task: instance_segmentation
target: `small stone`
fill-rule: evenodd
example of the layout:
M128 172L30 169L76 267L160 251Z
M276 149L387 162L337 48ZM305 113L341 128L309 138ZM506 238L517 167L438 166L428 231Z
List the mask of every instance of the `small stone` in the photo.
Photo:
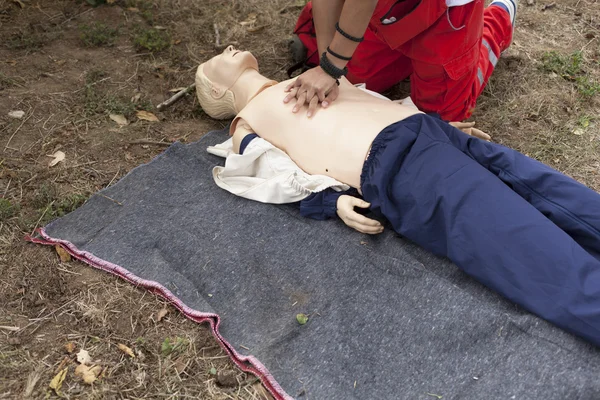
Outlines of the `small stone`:
M9 117L17 119L21 119L24 117L25 113L24 111L20 110L16 110L14 111L10 111L8 114Z
M237 380L237 372L233 370L224 370L218 372L217 375L216 379L219 385L225 387L234 387L238 385L239 384Z
M20 345L21 343L21 339L18 337L11 337L8 339L8 343L12 345Z

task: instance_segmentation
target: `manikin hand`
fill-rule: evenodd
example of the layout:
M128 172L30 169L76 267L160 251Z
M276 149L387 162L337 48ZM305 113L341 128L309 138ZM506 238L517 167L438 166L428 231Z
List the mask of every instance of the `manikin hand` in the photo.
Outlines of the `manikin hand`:
M449 124L467 134L487 141L491 141L491 136L484 132L478 129L474 128L475 122L450 122Z
M301 75L297 77L295 81L291 83L286 87L285 91L290 93L283 99L284 103L287 103L296 97L297 101L292 111L296 114L306 103L308 106L307 117L312 117L315 113L320 103L323 108L326 108L338 97L339 89L334 78L330 76L321 69L322 68L318 66L305 72Z
M370 204L356 197L347 195L341 195L337 201L337 214L346 225L362 233L369 234L378 234L382 232L384 228L380 222L363 216L354 210L355 207L368 208Z

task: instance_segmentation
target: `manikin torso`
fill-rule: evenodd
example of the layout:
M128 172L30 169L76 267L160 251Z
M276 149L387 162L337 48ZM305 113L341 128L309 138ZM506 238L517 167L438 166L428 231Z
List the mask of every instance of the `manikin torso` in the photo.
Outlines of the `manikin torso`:
M253 132L287 153L294 162L307 173L326 175L356 188L360 188L360 177L363 165L373 140L384 128L419 112L415 109L375 97L355 87L345 79L341 79L339 97L326 109L319 109L311 119L306 117L306 108L292 114L293 102L286 104L281 101L285 95L284 89L291 81L286 81L264 89L257 95L238 113L231 126L235 150L239 149L239 145L245 135ZM236 129L237 124L250 126L250 129Z

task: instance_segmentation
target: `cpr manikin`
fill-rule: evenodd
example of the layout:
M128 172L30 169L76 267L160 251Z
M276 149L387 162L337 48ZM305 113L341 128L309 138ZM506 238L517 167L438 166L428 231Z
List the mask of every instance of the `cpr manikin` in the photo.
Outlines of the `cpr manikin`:
M278 203L299 201L312 209L302 215L318 215L314 209L329 207L329 195L337 196L337 212L346 224L368 233L379 233L382 229L381 223L353 212L355 206L368 207L374 218L386 221L398 234L435 254L449 258L462 270L493 290L547 320L600 346L600 194L549 167L508 148L466 134L435 117L389 101L376 98L342 80L338 99L325 111L308 118L301 112L292 114L293 103L283 104L281 94L286 82L277 84L259 74L256 61L251 54L228 48L220 55L198 67L196 81L199 103L209 115L219 118L235 117L231 126L232 144L214 146L214 151L226 157L225 166L214 175L220 186L238 195L266 202Z
M302 113L292 113L293 103L285 104L281 101L281 93L290 81L278 83L259 74L257 61L252 54L229 46L220 54L200 66L196 75L196 85L200 102L205 112L216 118L229 118L235 116L230 131L233 137L233 143L236 153L243 137L253 132L287 153L296 164L309 174L326 175L360 190L360 172L371 143L383 128L420 112L415 107L409 107L377 97L357 88L344 79L340 80L340 95L330 112L319 112L310 120ZM363 202L343 196L337 203L345 216L344 221L354 228L371 233L379 233L382 228L379 222L365 218L353 211L353 206L365 206Z

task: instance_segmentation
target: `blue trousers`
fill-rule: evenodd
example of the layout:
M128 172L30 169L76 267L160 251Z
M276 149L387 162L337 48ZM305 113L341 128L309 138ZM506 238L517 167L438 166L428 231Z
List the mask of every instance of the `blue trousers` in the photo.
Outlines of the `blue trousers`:
M371 210L385 217L399 234L438 255L447 257L468 274L507 298L552 323L600 346L600 194L549 167L506 147L469 136L440 120L421 114L396 123L383 130L374 141L361 176L361 187L364 199L371 203Z

